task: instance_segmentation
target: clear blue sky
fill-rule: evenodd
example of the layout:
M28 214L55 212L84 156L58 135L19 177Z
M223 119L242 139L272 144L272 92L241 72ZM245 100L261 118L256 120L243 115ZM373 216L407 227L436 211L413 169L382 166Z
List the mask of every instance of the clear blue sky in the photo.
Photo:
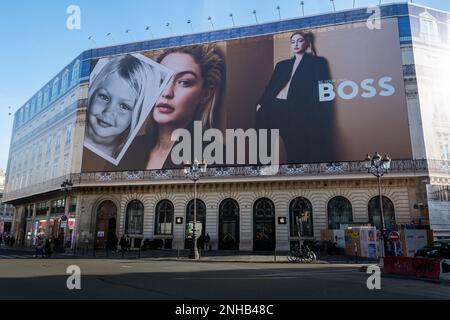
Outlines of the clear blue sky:
M8 115L8 106L17 110L48 81L81 52L92 47L149 39L152 35L144 27L149 26L154 37L166 37L172 35L165 23L170 22L174 34L192 33L191 27L185 22L190 19L195 32L210 30L211 25L207 18L211 16L216 29L232 27L229 13L233 12L236 25L246 25L256 23L252 11L256 9L259 22L278 20L277 4L280 8L282 19L299 16L301 12L300 0L112 0L2 0L0 6L0 38L2 42L0 53L0 128L0 168L6 168L12 127L13 117ZM329 0L304 0L306 15L332 11L332 5ZM65 12L70 5L78 5L81 10L81 30L68 30L65 25L69 15ZM413 0L414 2L450 12L450 0ZM335 0L336 10L341 10L351 8L353 0ZM378 0L356 0L356 7L378 4ZM383 3L404 1L382 0ZM108 32L112 33L112 38L105 37ZM132 30L129 34L124 33L126 29ZM88 40L88 36L93 36L95 40Z

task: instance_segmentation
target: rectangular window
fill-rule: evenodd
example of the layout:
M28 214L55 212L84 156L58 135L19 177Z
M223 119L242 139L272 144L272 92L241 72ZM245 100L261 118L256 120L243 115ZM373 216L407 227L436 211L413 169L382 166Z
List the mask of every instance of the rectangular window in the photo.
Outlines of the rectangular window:
M59 93L59 80L58 78L53 82L52 95L52 101L56 99L58 97Z
M68 127L67 125L66 132L65 145L68 146L71 144L72 138L72 125L71 123Z
M70 200L70 205L69 212L71 213L75 213L76 211L77 198L76 197L72 197Z
M68 72L67 68L64 72L62 79L61 87L61 91L64 92L67 90L69 74L69 70Z
M40 92L38 93L37 102L37 109L39 112L42 108L42 93Z
M68 172L69 160L69 154L65 154L64 157L63 172L64 175L68 173L70 172Z
M59 151L61 146L61 133L62 132L58 131L55 136L55 151Z
M50 92L49 92L50 90L48 86L47 86L44 92L43 102L43 106L44 108L48 105L49 101L49 96Z
M51 153L52 139L52 138L50 135L47 140L47 146L46 153L49 154Z

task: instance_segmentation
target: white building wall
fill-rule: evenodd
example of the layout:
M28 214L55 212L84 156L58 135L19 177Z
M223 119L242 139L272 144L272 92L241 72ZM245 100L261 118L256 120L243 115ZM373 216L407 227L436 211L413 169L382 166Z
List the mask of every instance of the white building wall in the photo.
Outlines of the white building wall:
M268 198L275 204L276 245L276 251L283 251L289 250L289 208L291 201L298 197L304 197L311 202L313 209L314 233L316 238L320 238L320 230L328 229L328 221L327 206L329 201L336 196L346 197L352 203L354 223L368 223L368 203L374 197L378 196L378 190L375 184L366 188L345 187L337 182L334 182L338 185L320 189L281 188L275 189L274 185L268 184L267 190L255 190L247 184L238 184L233 186L233 190L225 191L220 187L205 186L199 188L198 198L206 204L206 232L211 236L211 243L214 250L218 250L219 222L219 207L221 202L230 197L238 202L240 210L240 251L253 251L253 205L259 198ZM177 186L170 191L112 194L107 196L97 195L90 195L82 196L82 211L79 232L91 235L91 237L95 235L96 211L101 202L110 200L117 204L118 212L118 236L124 234L126 210L127 205L134 200L140 200L144 205L144 230L142 238L154 238L155 209L158 202L164 199L170 200L174 204L173 249L183 249L185 238L186 210L187 203L194 198L191 188L184 186ZM408 224L412 221L411 210L410 188L395 186L389 187L383 186L383 195L391 199L394 205L397 224ZM278 224L278 217L285 217L288 223L284 225ZM175 221L177 217L183 217L183 225L176 225Z

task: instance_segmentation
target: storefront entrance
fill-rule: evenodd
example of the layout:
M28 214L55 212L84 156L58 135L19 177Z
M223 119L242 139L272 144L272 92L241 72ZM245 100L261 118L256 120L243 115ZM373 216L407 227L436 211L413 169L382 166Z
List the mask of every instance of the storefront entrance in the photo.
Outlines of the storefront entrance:
M268 199L263 198L257 201L254 206L254 234L253 247L254 251L274 251L276 246L275 237L275 210L273 202Z
M220 204L219 215L219 250L239 250L239 206L236 200L230 199L226 199Z
M106 248L108 243L112 243L116 236L117 214L117 208L112 201L105 201L98 207L97 214L96 224L95 241L95 249L102 249Z

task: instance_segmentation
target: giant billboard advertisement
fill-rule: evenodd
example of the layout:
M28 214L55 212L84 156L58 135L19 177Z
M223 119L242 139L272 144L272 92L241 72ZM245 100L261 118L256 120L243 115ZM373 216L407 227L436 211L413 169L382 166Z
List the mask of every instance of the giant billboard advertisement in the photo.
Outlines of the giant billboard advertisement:
M139 58L160 74L159 82L145 80L131 67L119 65L103 76L100 85L94 73L103 59L92 61L92 71L87 110L87 125L82 167L83 172L152 170L181 168L185 162L205 159L210 165L225 166L316 163L321 162L360 161L371 152L388 153L393 159L410 159L412 155L407 112L398 26L396 19L383 19L381 29L368 28L367 23L357 23L281 33L221 42L156 50L139 53ZM100 92L109 86L116 97ZM138 122L134 116L137 105L141 111ZM89 129L90 121L98 130ZM92 140L97 141L97 146L92 148Z

